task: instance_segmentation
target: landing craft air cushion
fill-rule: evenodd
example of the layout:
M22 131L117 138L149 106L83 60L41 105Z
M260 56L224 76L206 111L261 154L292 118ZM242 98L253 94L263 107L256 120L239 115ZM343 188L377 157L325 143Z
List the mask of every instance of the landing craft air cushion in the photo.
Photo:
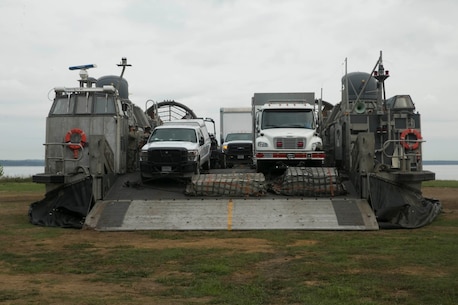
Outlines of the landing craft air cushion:
M310 101L318 111L315 137L321 137L326 159L322 165L310 167L300 164L290 164L280 176L265 175L268 170L264 167L258 172L252 166L223 169L212 168L200 171L188 180L161 180L150 183L142 183L139 171L127 173L129 126L154 127L167 120L161 113L161 107L183 106L186 118L193 111L183 104L168 101L157 103L143 111L129 100L128 83L123 77L128 62L123 58L121 76L103 76L97 80L86 75L94 65L75 66L80 72L79 88L55 88L55 98L46 121L45 172L34 176L33 181L47 185L45 199L31 204L29 215L31 223L39 225L95 229L103 231L138 230L248 230L271 229L336 230L376 230L382 225L413 228L429 224L440 212L440 202L421 197L421 181L434 179L434 173L422 171L420 119L406 96L396 96L388 100L382 95L387 74L383 70L381 55L377 63L378 70L354 78L348 73L343 79L342 102L330 109L324 101ZM176 112L167 107L167 114ZM286 133L282 138L289 141Z

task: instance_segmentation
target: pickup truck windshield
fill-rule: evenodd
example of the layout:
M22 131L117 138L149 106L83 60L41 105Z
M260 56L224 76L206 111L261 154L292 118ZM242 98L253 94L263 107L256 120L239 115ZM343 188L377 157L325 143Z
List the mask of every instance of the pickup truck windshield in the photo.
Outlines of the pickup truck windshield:
M240 140L252 140L253 136L251 133L229 133L231 134L227 134L226 138L226 142Z
M294 109L268 109L263 112L261 125L261 129L280 128L301 128L314 129L314 120L313 111L308 109L300 109L302 110Z
M186 128L162 128L160 129L155 129L149 139L149 142L168 141L183 141L196 143L197 139L196 134L194 129Z

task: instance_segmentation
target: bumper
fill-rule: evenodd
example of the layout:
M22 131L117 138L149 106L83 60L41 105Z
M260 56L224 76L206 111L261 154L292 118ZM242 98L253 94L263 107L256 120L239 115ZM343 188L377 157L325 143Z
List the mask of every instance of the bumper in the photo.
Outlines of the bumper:
M157 163L145 161L140 161L140 167L141 175L144 177L170 176L184 176L190 173L190 174L194 173L197 165L197 161L191 161L180 163Z
M251 163L252 161L252 155L236 154L227 154L226 152L225 156L228 163Z

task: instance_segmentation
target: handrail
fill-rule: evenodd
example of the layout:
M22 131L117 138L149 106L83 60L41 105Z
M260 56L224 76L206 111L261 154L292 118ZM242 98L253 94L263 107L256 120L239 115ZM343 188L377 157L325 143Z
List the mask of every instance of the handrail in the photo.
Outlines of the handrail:
M50 146L60 146L60 155L62 156L56 156L54 157L50 156L46 156L46 159L51 159L55 160L60 161L63 163L62 170L61 174L66 174L65 171L65 167L66 169L65 163L70 161L73 162L79 161L81 160L83 155L84 149L83 145L80 143L68 143L56 142L53 142L49 143L44 143L43 145L47 147ZM67 147L71 145L78 145L81 149L81 154L79 154L78 158L65 158L65 147Z

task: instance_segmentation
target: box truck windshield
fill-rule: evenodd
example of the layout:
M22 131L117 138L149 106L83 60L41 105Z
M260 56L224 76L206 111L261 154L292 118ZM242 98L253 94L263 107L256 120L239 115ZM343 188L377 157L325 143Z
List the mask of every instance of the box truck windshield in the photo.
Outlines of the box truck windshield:
M298 110L298 109L293 110L291 109L265 109L262 118L261 129L280 128L314 128L314 118L313 113L311 109Z

